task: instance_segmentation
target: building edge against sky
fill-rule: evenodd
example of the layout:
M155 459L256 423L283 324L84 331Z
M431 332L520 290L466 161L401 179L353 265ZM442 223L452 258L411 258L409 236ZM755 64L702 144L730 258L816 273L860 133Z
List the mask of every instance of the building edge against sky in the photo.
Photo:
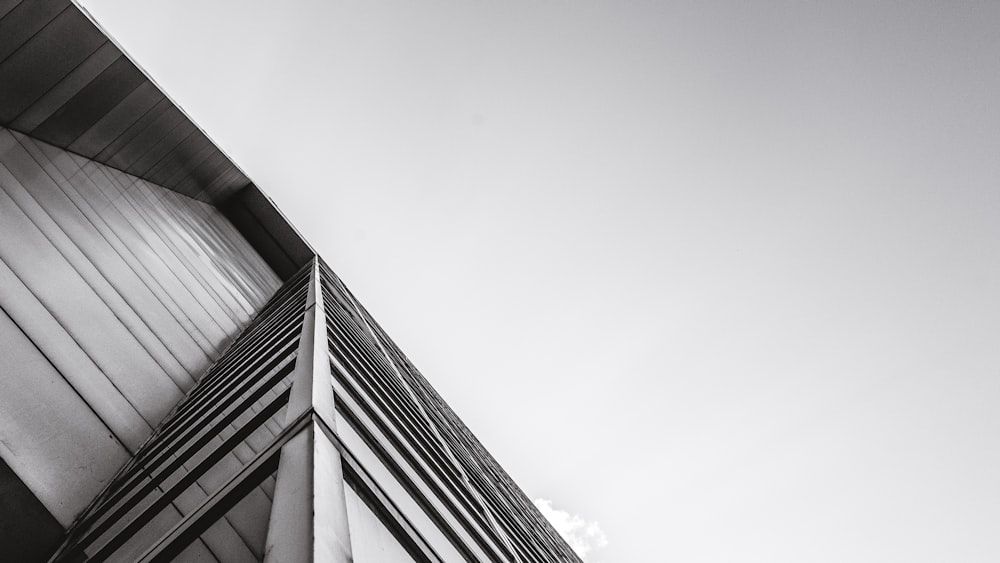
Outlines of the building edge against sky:
M56 560L356 561L533 561L576 560L576 556L353 296L258 188L78 7L67 0L0 1L0 343L0 555L17 561Z

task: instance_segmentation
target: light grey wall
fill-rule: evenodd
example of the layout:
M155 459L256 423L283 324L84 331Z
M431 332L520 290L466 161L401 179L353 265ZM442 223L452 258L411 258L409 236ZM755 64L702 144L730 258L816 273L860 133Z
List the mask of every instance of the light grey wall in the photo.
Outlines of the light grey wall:
M5 129L0 129L0 379L0 455L62 525L66 527L184 394L280 284L279 280L216 208Z
M351 487L345 487L346 495L348 516L351 527L352 554L357 562L364 561L370 563L388 563L413 562L413 558Z

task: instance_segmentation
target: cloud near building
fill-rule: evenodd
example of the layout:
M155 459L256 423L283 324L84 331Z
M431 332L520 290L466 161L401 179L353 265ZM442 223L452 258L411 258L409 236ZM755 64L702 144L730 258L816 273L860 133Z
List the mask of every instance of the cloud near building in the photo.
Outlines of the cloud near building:
M532 502L579 556L585 560L593 550L606 546L608 542L605 534L596 521L587 521L582 516L554 507L551 500L539 498Z

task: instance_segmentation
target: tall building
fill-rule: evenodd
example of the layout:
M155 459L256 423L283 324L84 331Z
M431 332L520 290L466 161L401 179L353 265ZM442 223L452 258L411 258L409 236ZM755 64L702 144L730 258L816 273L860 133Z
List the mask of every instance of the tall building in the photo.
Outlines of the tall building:
M578 561L577 557L332 271L239 168L70 0L0 0L0 460L0 561L256 561L297 562Z

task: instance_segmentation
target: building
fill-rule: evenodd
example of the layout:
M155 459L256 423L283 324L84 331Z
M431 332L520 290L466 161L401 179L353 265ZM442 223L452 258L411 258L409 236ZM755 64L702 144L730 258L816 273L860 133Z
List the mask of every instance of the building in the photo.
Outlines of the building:
M0 413L0 559L7 561L525 561L577 561L577 557L342 283L257 187L78 7L66 0L0 0Z

